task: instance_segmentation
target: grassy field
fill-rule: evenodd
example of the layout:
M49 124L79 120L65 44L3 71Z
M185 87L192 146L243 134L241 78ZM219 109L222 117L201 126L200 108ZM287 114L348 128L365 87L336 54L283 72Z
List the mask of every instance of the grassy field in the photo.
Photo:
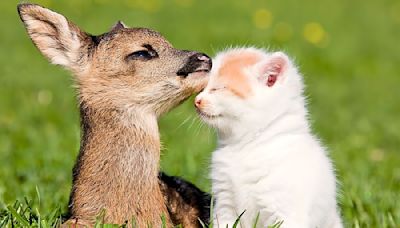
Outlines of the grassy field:
M340 202L346 227L400 227L400 2L395 0L376 1L372 0L320 0L222 1L202 0L127 0L123 1L91 0L69 0L59 1L43 0L35 2L63 13L86 30L94 34L105 32L115 21L120 19L130 26L150 27L160 31L178 48L201 50L212 55L228 46L251 45L285 51L295 58L305 76L313 128L327 146L336 165L341 188ZM0 1L0 209L0 222L14 211L8 206L29 199L32 212L50 225L60 211L65 212L71 185L71 171L79 146L79 122L78 111L70 78L67 72L58 67L49 65L31 43L17 15L16 4L20 1ZM215 136L210 129L200 126L190 100L161 119L160 124L164 148L161 168L171 174L183 176L205 190L209 190L208 167L210 155L215 145Z

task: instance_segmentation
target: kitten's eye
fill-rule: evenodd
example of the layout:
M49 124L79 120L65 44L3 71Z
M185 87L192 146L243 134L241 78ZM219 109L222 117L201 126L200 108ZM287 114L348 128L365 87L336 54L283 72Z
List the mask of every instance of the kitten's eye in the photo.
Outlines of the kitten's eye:
M126 56L126 60L141 60L145 61L150 60L158 56L156 52L152 51L145 50L141 50L132 53Z
M210 89L210 93L225 89L227 87L218 87Z

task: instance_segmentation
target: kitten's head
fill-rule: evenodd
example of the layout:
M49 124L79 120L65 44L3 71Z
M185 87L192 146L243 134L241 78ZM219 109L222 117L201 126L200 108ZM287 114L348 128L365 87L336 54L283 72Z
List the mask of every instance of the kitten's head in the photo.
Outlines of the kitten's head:
M252 48L235 48L219 53L214 60L214 65L210 73L210 80L204 91L199 94L195 100L195 105L199 114L204 121L220 130L228 130L237 127L266 126L275 118L284 113L289 111L291 106L297 100L301 100L303 87L302 79L297 70L287 55L281 52L267 52L263 50Z

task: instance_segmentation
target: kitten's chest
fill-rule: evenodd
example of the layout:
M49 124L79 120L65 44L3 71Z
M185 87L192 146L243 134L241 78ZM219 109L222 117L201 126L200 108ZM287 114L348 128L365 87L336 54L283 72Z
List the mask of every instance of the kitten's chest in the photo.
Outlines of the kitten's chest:
M254 142L255 143L251 143L243 145L238 145L226 146L217 150L213 154L212 160L213 166L212 164L213 169L220 171L228 178L233 182L239 184L246 184L246 182L252 182L256 179L258 179L260 175L265 175L268 168L273 160L269 158L267 151L270 149L268 145L260 145Z
M229 186L229 189L224 189L231 191L232 199L237 207L237 213L240 214L242 209L249 210L251 205L256 205L254 197L255 193L253 192L257 186L257 182L266 175L266 167L264 167L265 163L260 161L261 157L254 154L256 148L240 147L225 147L213 154L212 174L213 186L218 191L223 189L217 189L221 186ZM248 151L253 148L252 152Z
M250 161L246 161L237 153L232 153L228 151L224 151L226 152L223 156L213 156L213 164L212 177L213 181L212 188L217 201L220 200L227 200L232 207L235 218L239 216L242 212L246 211L241 220L245 224L251 224L252 219L256 216L258 209L256 208L258 204L255 196L257 195L255 187L257 180L253 173L254 168L250 163ZM228 198L219 199L220 195ZM229 192L229 194L225 193Z

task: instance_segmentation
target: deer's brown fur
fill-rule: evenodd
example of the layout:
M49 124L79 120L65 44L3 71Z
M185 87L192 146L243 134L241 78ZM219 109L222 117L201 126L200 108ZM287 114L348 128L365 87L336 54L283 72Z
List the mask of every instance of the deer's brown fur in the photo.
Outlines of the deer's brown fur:
M92 225L95 217L101 210L105 210L105 222L121 224L134 218L138 227L145 227L149 224L158 228L161 224L160 216L165 215L168 227L181 222L188 227L198 227L197 217L202 215L193 200L188 203L187 197L182 197L183 192L175 188L171 188L158 177L160 150L160 142L157 118L203 88L207 80L206 73L211 67L211 60L203 54L197 52L174 49L171 44L157 32L146 28L128 28L119 22L108 32L99 36L93 36L84 32L61 15L43 7L31 4L20 4L17 9L33 42L45 57L54 64L61 65L74 73L81 113L82 139L78 159L73 171L73 183L69 207L71 218L66 224L83 225Z

